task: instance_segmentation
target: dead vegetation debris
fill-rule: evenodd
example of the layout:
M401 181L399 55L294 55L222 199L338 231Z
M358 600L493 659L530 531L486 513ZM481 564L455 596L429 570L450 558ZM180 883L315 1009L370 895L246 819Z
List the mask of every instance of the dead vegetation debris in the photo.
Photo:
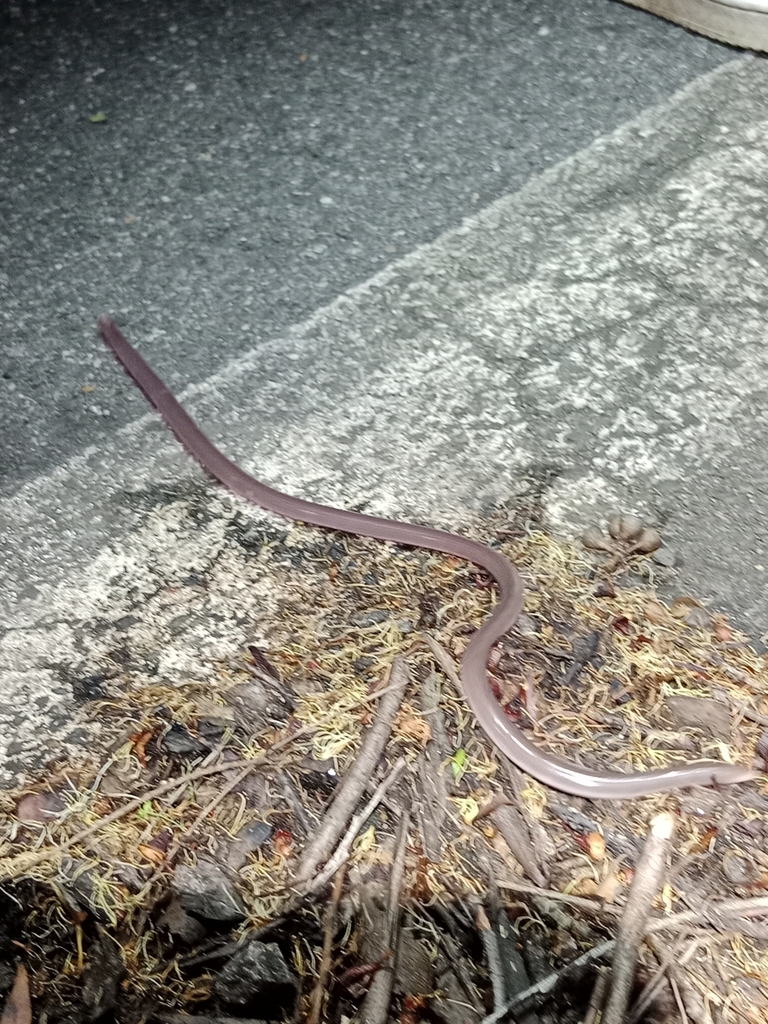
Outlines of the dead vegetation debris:
M152 602L121 619L121 655L104 648L104 663L88 666L104 694L89 707L113 743L101 762L53 765L38 785L0 796L0 991L24 1008L27 988L40 1023L282 1019L453 1022L631 1020L758 1024L768 1016L768 793L764 780L728 790L663 794L617 805L565 797L526 777L500 757L477 730L458 690L457 662L494 601L486 577L459 559L296 527L286 533L249 535L249 545L222 549L207 581L197 578L185 605L174 592L156 595L160 636L152 636ZM498 514L490 538L520 569L526 588L525 612L488 665L491 685L512 719L550 750L598 766L640 770L699 756L764 764L767 749L768 695L765 660L729 622L683 594L669 606L653 590L653 567L644 559L658 539L630 516L612 519L602 561ZM242 592L255 570L269 577L277 611L234 651L204 680L156 671L162 636L204 612L211 590L229 571L238 615L254 614ZM189 650L182 665L207 655ZM661 841L658 822L672 823Z

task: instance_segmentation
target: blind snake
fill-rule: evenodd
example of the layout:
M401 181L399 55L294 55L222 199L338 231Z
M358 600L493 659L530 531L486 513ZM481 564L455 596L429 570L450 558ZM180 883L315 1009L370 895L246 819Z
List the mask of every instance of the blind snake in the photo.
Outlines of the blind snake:
M461 663L461 677L465 697L487 737L517 766L539 781L565 793L600 799L624 799L695 785L730 784L757 778L757 773L744 766L715 761L683 762L647 772L624 773L589 769L537 747L517 725L513 723L493 695L486 675L489 653L496 642L511 629L523 607L523 586L518 572L510 562L497 551L469 539L443 531L326 506L284 494L256 480L228 459L201 431L175 397L121 333L113 319L103 314L98 321L99 335L187 451L205 471L237 495L273 513L309 524L392 543L431 549L457 556L484 568L498 584L499 599L491 615L472 637Z

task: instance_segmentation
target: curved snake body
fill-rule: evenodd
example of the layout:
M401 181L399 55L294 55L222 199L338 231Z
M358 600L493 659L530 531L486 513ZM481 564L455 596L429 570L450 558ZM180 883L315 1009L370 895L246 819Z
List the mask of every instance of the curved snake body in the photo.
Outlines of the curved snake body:
M512 564L499 553L479 543L451 533L326 506L287 495L256 480L228 459L201 431L167 387L123 336L112 318L104 315L98 320L99 335L187 451L211 476L237 495L275 514L317 526L409 546L422 547L454 555L480 566L496 580L499 593L498 603L481 628L473 635L462 660L461 673L464 694L484 732L513 763L539 781L569 794L606 799L623 799L694 785L739 783L755 777L755 773L746 767L720 762L682 763L644 773L624 773L592 770L540 749L513 723L493 695L487 677L487 661L492 647L514 624L523 607L523 589L520 576Z

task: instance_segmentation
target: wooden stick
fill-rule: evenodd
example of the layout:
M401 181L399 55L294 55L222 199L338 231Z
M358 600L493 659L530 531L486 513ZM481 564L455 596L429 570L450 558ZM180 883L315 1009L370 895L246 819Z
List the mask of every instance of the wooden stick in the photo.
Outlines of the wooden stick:
M661 887L675 821L669 813L661 813L652 820L644 848L635 870L635 874L618 930L612 968L611 986L601 1024L624 1024L639 952L639 948L645 934L653 899Z

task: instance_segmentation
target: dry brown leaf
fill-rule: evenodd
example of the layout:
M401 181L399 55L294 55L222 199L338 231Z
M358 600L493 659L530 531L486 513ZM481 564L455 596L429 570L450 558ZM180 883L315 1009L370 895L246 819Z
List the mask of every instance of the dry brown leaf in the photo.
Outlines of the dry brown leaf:
M153 846L139 844L138 849L139 853L146 859L155 864L160 864L164 862L166 858L165 852Z
M570 889L571 894L584 897L596 895L598 890L598 882L591 876L583 877Z
M733 640L733 631L725 615L719 614L712 617L711 625L713 629L715 637L719 642L729 642Z
M64 800L60 794L49 791L44 791L39 793L27 794L19 800L16 809L16 814L19 820L28 823L50 823L57 814L64 810L65 804Z
M605 858L606 852L606 846L604 837L600 833L592 832L584 836L581 844L588 855L593 861L601 861Z
M275 851L279 856L285 859L289 858L292 854L293 850L293 837L288 830L281 829L274 832L273 840Z
M615 871L611 871L603 878L595 890L595 894L604 900L606 903L611 904L615 901L616 896L623 887L623 883Z
M32 1013L28 974L24 966L20 964L17 969L14 985L8 998L0 1021L0 1024L32 1024Z
M147 767L146 747L153 734L153 730L146 730L139 733L134 733L129 736L132 746L132 752L143 767Z
M428 722L423 718L417 715L410 715L406 713L402 713L397 719L396 728L399 733L408 738L416 741L423 745L427 744L431 738L431 730Z
M644 609L644 615L647 620L654 624L662 624L669 621L669 612L667 608L658 602L649 602Z

